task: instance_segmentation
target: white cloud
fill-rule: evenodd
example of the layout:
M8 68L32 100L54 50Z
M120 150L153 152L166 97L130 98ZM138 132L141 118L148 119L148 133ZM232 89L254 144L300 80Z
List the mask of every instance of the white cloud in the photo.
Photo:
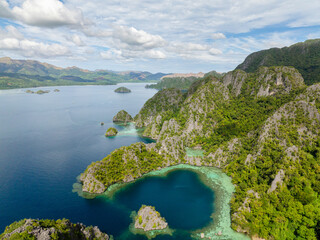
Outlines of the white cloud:
M5 0L0 0L0 17L7 18L11 18L12 16L11 12L10 11L8 2Z
M220 39L224 39L227 37L222 33L213 33L211 36L212 38L216 40Z
M70 25L79 26L84 25L85 22L81 11L77 8L70 9L65 6L61 1L57 0L26 0L19 6L14 6L13 8L9 8L9 6L6 0L1 0L0 5L3 9L1 7L0 13L0 17L9 18L17 20L29 25L44 27L57 27L66 25Z
M218 49L212 48L210 50L209 48L209 53L212 55L217 55L222 54L222 51Z
M4 28L6 29L1 29L0 27L0 39L9 38L23 39L24 38L23 35L18 29L11 25L9 25Z
M123 59L122 55L122 51L121 50L113 49L109 49L109 50L101 52L100 51L100 55L103 59L110 60L116 60Z
M83 41L79 35L75 34L73 34L70 39L71 39L72 42L78 46L83 46L85 45Z
M129 48L134 47L132 48L141 49L150 49L164 46L165 45L165 41L164 40L161 36L157 35L153 35L146 32L142 30L138 30L133 27L121 26L115 26L113 30L113 34L112 35L115 40L119 40L122 44L124 44Z
M142 51L138 51L124 50L124 51L116 49L109 49L109 50L101 52L100 54L103 59L112 60L120 60L125 61L135 59L137 58L142 59L162 59L166 58L166 56L162 51L156 50L151 49L151 50Z
M12 50L17 51L22 55L26 57L48 57L65 56L69 55L69 51L68 48L58 44L47 44L30 40L21 40L14 38L5 38L0 40L0 49L5 50Z

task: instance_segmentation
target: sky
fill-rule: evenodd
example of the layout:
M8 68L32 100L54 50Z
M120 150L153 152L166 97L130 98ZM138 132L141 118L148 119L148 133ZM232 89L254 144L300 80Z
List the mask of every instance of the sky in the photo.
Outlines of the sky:
M283 47L309 39L320 38L320 0L161 0L16 0L0 0L0 57L7 56L16 59L31 59L53 64L60 67L66 67L75 66L90 70L103 69L117 71L129 70L172 73L207 72L214 70L221 72L231 71L251 53L257 51L274 47Z

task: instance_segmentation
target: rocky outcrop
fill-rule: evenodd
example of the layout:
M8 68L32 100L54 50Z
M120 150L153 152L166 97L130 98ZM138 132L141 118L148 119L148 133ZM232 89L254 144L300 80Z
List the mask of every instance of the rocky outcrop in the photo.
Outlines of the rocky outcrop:
M265 97L277 94L278 93L288 93L294 90L300 89L305 87L304 80L299 72L295 68L291 67L281 66L275 67L260 67L256 72L252 73L247 73L241 70L236 70L228 73L224 76L222 80L223 84L229 88L231 92L234 96L239 96L241 93L247 96L250 95L258 97Z
M153 122L160 118L164 117L171 114L179 109L184 99L183 95L180 90L176 89L164 89L155 94L153 97L146 102L140 111L135 117L134 119L136 126L140 128L149 126Z
M125 87L120 87L116 89L115 88L114 92L119 93L130 93L131 91L131 90Z
M228 87L229 85L230 87L230 91L236 96L238 96L241 92L242 86L244 82L248 76L247 73L241 70L237 70L229 72L222 78L222 80L223 84Z
M80 177L80 181L82 182L82 191L84 192L95 193L99 194L104 192L106 189L105 185L100 181L98 180L97 179L94 172L98 170L95 165L91 166L91 164L84 173L82 173Z
M113 122L118 123L122 123L126 124L133 121L133 119L131 115L127 112L124 110L122 110L118 112L113 118Z
M112 127L111 127L106 131L105 136L108 137L116 136L118 132L117 129L116 129Z
M285 172L281 169L280 169L272 182L270 188L268 189L268 193L270 193L274 191L279 186L277 185L281 186L283 182L283 180L285 176Z
M66 219L60 220L41 220L29 219L25 219L18 222L12 224L6 228L5 232L0 235L0 239L38 239L42 240L59 239L82 240L91 240L95 239L100 240L109 240L109 236L106 234L101 232L98 227L87 227L80 223L75 224Z
M155 210L155 208L151 206L142 205L142 206L138 212L137 217L136 215L134 226L138 229L142 229L145 231L157 230L161 230L166 228L169 226L168 225L166 221L163 217L161 217L159 212Z

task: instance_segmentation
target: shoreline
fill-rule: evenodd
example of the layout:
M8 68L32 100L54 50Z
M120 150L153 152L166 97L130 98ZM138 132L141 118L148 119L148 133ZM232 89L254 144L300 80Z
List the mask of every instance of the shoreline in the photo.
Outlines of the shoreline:
M206 226L200 229L190 231L191 237L195 239L230 239L249 240L250 237L241 233L234 231L231 227L230 201L235 190L230 177L229 177L219 169L214 167L196 166L185 164L179 164L152 171L143 175L139 178L127 183L117 183L109 186L105 192L100 194L93 194L76 191L74 187L74 192L78 192L79 196L90 199L97 197L104 197L109 199L113 199L115 193L119 191L128 185L152 176L165 177L171 172L177 170L186 170L194 172L199 176L201 182L211 189L215 194L214 202L213 202L215 211L211 215L212 221Z

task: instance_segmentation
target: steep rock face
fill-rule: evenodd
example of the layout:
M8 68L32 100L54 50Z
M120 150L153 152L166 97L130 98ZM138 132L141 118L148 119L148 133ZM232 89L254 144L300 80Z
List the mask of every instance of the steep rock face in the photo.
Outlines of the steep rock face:
M127 112L124 110L122 110L118 112L113 118L113 122L118 123L122 123L126 124L133 121L133 119L131 115Z
M96 227L87 227L80 223L74 224L69 221L65 219L61 220L41 220L29 219L25 219L18 222L12 224L6 228L5 232L0 235L0 239L40 239L44 240L57 239L85 240L91 240L95 239L100 240L109 240L109 236L107 234L103 233Z
M292 66L298 70L302 75L307 85L310 85L314 83L320 82L320 39L316 39L312 40L307 40L307 41L295 44L289 47L279 48L273 48L266 50L264 50L250 54L244 61L244 62L237 66L237 69L243 70L247 72L253 72L257 71L259 67L264 66L268 67L273 66Z
M183 100L183 96L180 90L176 89L165 89L160 91L145 103L143 107L140 111L135 117L134 120L137 127L145 127L149 125L154 121L161 116L161 117L166 116L166 114L175 112L180 106Z
M143 205L139 210L137 216L135 220L135 228L142 229L145 231L157 230L161 230L167 228L168 225L166 221L163 217L161 217L159 212L155 210L155 208L151 206L147 206Z
M233 95L237 97L241 94L246 96L250 95L258 97L265 97L277 94L278 93L288 93L294 90L300 89L305 87L304 80L301 75L297 70L292 67L287 67L279 66L277 67L261 67L254 73L247 73L241 70L236 70L228 73L223 77L222 81L224 85L228 87Z
M229 85L230 87L230 92L236 96L238 96L241 92L242 86L244 82L248 76L247 73L241 70L237 70L229 72L222 78L222 80L223 84L228 87Z

